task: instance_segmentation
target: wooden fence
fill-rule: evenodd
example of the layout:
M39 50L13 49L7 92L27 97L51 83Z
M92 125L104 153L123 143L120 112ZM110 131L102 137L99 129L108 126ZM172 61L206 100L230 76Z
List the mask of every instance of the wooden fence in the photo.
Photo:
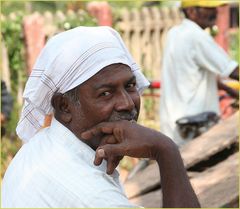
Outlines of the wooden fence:
M167 31L174 25L178 24L182 20L182 15L179 9L175 7L145 7L140 10L134 9L130 11L124 8L121 13L121 20L116 24L116 28L122 35L124 41L131 52L136 61L142 68L144 72L149 79L160 79L160 70L162 54L166 37Z

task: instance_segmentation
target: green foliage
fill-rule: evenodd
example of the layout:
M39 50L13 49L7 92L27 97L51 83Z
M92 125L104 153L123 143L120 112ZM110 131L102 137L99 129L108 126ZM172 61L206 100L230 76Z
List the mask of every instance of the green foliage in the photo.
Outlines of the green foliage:
M23 11L25 6L25 4L19 1L14 1L16 2L10 1L1 1L1 12L3 15L7 15L14 11Z
M145 98L144 99L144 109L146 110L146 114L147 116L151 116L151 112L152 114L154 107L153 109L154 103L153 98L147 98L149 97Z
M141 1L125 1L111 0L113 1L109 1L109 4L114 8L121 8L125 7L130 9L133 8L140 8L143 2Z
M14 93L16 94L18 86L19 80L23 79L22 77L23 75L25 80L26 78L26 68L24 58L24 39L23 35L22 24L23 14L19 13L18 15L12 15L12 18L6 18L2 21L1 26L2 31L1 29L3 39L8 51L9 65L11 73L11 81L12 79L11 88L12 88ZM24 73L19 73L22 71Z
M31 13L34 11L43 12L47 10L53 12L57 10L55 9L62 9L66 8L66 2L50 1L13 1L7 0L9 1L2 1L2 13L5 15L7 15L13 12L21 11L27 14L27 13Z
M239 55L240 57L239 50L239 35L240 33L239 28L236 32L230 33L229 44L229 53L232 59L237 60L235 61L240 62L240 60L238 59L240 59Z
M123 169L127 170L128 171L132 170L134 166L134 164L130 157L125 156L120 162L120 168Z
M58 19L56 23L59 30L68 30L74 28L78 26L97 26L97 20L91 17L87 12L83 10L80 10L76 13L72 11L69 11L66 16L66 19L62 20Z
M17 98L19 85L25 83L27 77L25 60L24 43L24 39L22 26L23 14L19 12L15 14L12 14L8 17L2 18L1 27L2 37L8 51L8 56L10 72L11 86L12 91L11 93L14 99L14 105L13 110L11 114L10 119L7 124L7 134L12 133L10 132L15 132L15 128L18 120L19 106L17 103Z
M6 135L9 136L13 134L15 134L15 130L17 125L17 123L19 119L19 114L18 114L21 108L21 106L17 103L16 98L17 97L13 97L13 111L11 113L10 118L6 123Z
M4 137L1 140L1 177L3 177L4 173L10 162L19 149L20 149L21 145L21 141L16 139L16 137L12 139L11 139Z

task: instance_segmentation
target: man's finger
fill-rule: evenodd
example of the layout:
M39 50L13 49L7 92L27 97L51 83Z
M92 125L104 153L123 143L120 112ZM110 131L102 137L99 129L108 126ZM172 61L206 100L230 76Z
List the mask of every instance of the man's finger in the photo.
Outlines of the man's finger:
M119 164L123 157L122 156L118 157L120 156L112 158L109 159L111 160L107 159L107 174L112 174L116 168Z
M103 137L99 146L102 146L108 144L114 144L118 142L116 138L112 135L107 135Z
M103 159L106 157L105 152L103 149L100 148L96 150L96 156L95 154L94 164L97 166L101 164Z
M114 157L110 157L108 158L107 159L107 169L106 173L109 175L111 175L116 167L115 168L116 164L116 161Z
M105 154L104 150L99 148L96 151L95 159L94 160L94 164L98 166L99 165L101 164L103 159L106 157ZM100 147L107 144L113 144L117 143L117 141L113 135L107 135L105 136L104 136L99 146Z
M114 122L104 122L102 123L101 123L81 133L81 138L86 139L90 139L94 137L94 136L98 136L102 134L112 134L113 132L113 130L116 125Z
M118 143L119 143L123 141L123 135L124 137L123 130L117 127L116 127L113 131L114 136L116 139Z
M104 151L104 157L106 158L113 157L117 158L115 157L121 157L125 155L125 151L126 151L123 147L121 143L116 143L118 144L107 144L100 147L97 149L103 149Z

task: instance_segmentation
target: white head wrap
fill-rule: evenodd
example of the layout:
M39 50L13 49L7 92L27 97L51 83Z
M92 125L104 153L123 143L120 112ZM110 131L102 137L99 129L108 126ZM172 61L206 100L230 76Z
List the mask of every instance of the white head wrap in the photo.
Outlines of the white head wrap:
M45 116L54 112L51 104L51 99L54 93L57 92L64 93L74 88L90 78L103 68L111 64L120 63L128 65L136 77L138 91L142 93L149 83L142 73L130 54L123 42L119 34L113 29L109 27L104 26L100 27L78 27L59 34L50 39L41 52L35 64L31 74L27 82L23 95L25 100L20 119L16 129L18 135L25 143L43 126Z

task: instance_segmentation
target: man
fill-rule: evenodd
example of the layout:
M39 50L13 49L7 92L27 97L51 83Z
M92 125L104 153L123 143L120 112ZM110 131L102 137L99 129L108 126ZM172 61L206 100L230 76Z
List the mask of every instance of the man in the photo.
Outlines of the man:
M140 94L149 84L130 55L118 33L109 27L79 27L59 34L50 40L42 51L35 65L24 91L25 104L17 128L18 135L25 143L12 161L5 174L2 186L2 207L51 207L58 208L101 207L105 208L112 207L137 207L129 202L120 184L116 168L121 158L125 155L136 157L146 157L157 160L161 173L161 178L163 193L163 207L199 207L199 203L187 177L179 152L174 143L167 137L158 132L136 124L140 107ZM54 113L54 117L49 128L38 129L43 125L44 116Z
M217 45L212 37L203 30L208 27L212 27L215 23L217 15L217 7L225 3L225 1L183 0L182 5L183 11L186 17L181 24L174 27L168 32L162 65L162 91L160 103L160 127L162 132L174 140L179 147L187 142L180 136L175 122L182 117L195 115L207 111L212 111L219 114L219 105L217 89L217 75L228 77L238 80L239 78L238 64L229 58L222 48Z

